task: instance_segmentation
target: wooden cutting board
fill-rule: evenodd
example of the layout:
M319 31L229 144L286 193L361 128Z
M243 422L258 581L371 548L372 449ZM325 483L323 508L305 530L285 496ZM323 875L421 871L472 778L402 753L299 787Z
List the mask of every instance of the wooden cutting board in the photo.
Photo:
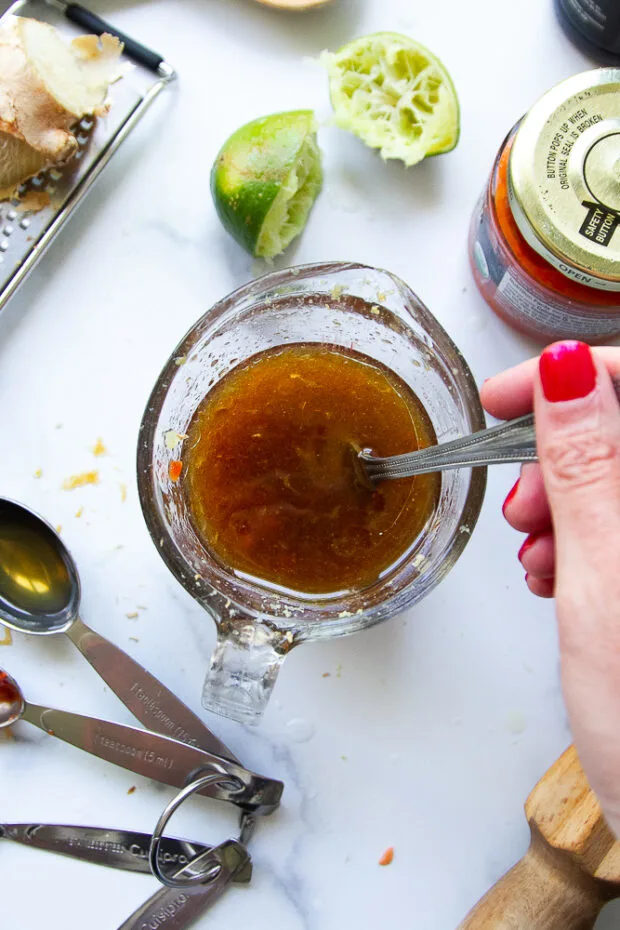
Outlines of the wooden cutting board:
M592 930L601 909L611 899L620 897L620 842L615 840L602 815L601 809L581 767L575 748L571 746L549 770L533 790L526 803L525 810L531 833L531 843L527 853L478 903L459 926L458 930Z

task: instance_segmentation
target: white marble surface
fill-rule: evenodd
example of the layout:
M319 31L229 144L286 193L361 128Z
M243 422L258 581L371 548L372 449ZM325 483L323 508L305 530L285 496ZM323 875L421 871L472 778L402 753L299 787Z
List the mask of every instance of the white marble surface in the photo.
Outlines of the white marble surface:
M134 453L141 410L160 366L183 333L215 300L261 271L219 227L208 191L210 165L224 137L249 118L285 108L314 107L326 124L329 116L325 76L312 57L361 33L385 29L405 31L437 50L453 74L462 105L462 138L454 153L409 170L383 162L354 139L325 124L320 139L325 155L326 185L303 237L281 264L347 258L389 268L407 280L457 341L479 380L531 354L534 347L508 330L491 314L471 283L465 246L469 217L497 147L510 126L545 89L588 64L567 42L553 19L550 0L445 0L438 2L343 0L307 16L283 15L246 0L98 0L94 8L166 54L181 78L123 147L84 205L0 319L1 492L24 501L59 525L81 568L84 619L157 673L196 709L215 634L209 619L174 581L151 544L140 513L134 481ZM480 522L466 553L445 583L411 613L358 637L300 648L287 660L262 727L251 732L216 717L207 720L252 767L286 780L283 809L261 827L252 848L256 866L251 888L231 891L197 927L252 927L257 930L333 930L401 925L422 930L453 930L470 906L525 850L528 834L521 808L528 791L570 740L561 698L553 607L528 595L516 557L519 539L501 520L500 505L517 469L494 469ZM73 822L150 829L170 792L85 755L21 723L13 741L0 744L0 820ZM5 844L1 846L1 926L17 930L45 926L70 930L113 930L157 885L151 878L101 869ZM12 646L0 648L0 663L16 676L30 699L131 723L132 719L65 638L41 640L15 635ZM214 802L201 801L180 815L176 829L199 839L222 839L235 828L233 815ZM69 493L60 490L63 477L95 466L101 470L101 485ZM600 921L600 930L619 926L620 908L611 906ZM396 849L393 865L381 869L376 862L390 844ZM100 435L110 454L96 461L89 450Z

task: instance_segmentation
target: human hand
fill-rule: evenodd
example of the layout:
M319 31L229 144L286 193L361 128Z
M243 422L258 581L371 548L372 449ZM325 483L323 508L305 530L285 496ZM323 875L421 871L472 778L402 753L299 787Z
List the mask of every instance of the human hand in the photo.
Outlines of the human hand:
M620 378L620 348L591 349L580 342L562 342L546 348L539 360L533 359L487 381L481 391L482 402L489 413L501 419L513 418L534 410L540 465L523 465L520 479L504 501L504 515L511 526L528 535L519 552L530 591L544 597L555 596L560 638L563 691L580 759L612 828L620 837L620 407L611 379Z

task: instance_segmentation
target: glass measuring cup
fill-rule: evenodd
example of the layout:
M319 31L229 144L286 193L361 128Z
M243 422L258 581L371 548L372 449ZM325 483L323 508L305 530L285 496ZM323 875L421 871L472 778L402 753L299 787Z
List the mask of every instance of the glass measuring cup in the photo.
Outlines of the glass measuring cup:
M307 595L275 587L235 572L217 559L197 536L180 482L170 479L170 463L181 458L181 443L197 407L213 385L240 362L271 347L303 342L318 342L355 349L387 366L411 387L426 408L440 443L483 428L485 424L476 386L466 362L444 330L404 282L389 273L358 264L332 263L296 267L264 276L225 297L200 318L170 356L150 396L140 428L137 459L139 495L146 523L160 554L179 582L209 613L217 625L217 640L202 696L205 708L245 723L257 723L265 710L283 658L299 643L353 633L390 618L416 603L445 576L465 547L480 512L486 484L486 469L450 471L442 474L440 500L425 533L375 583L361 589L322 595Z

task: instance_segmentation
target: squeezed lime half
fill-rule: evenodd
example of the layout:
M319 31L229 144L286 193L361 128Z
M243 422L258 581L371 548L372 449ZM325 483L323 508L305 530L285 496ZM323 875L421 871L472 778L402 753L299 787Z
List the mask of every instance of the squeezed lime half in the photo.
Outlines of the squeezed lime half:
M226 230L254 256L270 259L281 253L303 229L322 184L321 154L316 140L316 122L312 111L302 110L270 115L251 122L241 127L225 142L216 159L211 172L211 190L217 213Z
M378 149L384 159L399 159L410 167L428 156L448 152L457 145L460 129L459 105L454 85L447 70L436 56L418 42L398 33L381 32L359 38L347 44L335 53L324 53L323 58L328 70L331 100L337 125L352 132L369 146Z

